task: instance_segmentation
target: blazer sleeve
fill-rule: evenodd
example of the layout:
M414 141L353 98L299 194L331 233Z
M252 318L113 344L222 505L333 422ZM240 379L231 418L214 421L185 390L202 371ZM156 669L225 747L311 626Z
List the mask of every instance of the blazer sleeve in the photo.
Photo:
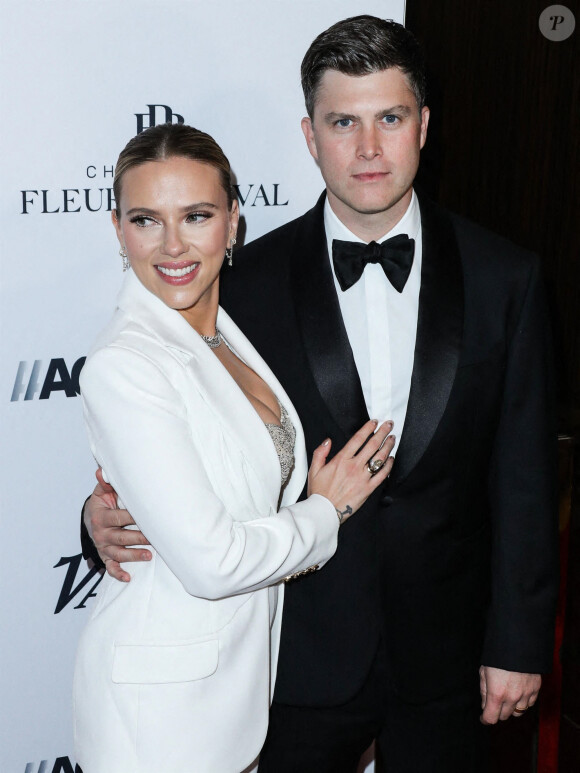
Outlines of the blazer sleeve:
M290 574L327 561L336 551L338 525L335 509L325 497L315 495L303 502L282 508L277 514L248 521L235 521L213 490L202 462L203 450L196 446L182 398L158 364L143 354L112 345L98 351L87 362L81 374L81 388L87 425L94 455L142 532L190 594L207 599L215 599L256 590L279 581Z
M557 500L557 437L550 326L539 270L539 262L536 258L528 274L528 281L508 346L503 399L490 470L489 493L492 523L492 595L482 659L482 664L519 672L540 673L551 670L552 661L555 614L559 582Z

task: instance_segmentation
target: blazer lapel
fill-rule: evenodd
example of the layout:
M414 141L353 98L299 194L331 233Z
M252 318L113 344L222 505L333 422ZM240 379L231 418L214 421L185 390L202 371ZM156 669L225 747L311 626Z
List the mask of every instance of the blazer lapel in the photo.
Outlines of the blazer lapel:
M308 467L305 446L304 432L298 415L288 395L269 367L247 338L224 310L220 307L218 313L217 323L218 327L239 357L265 381L285 408L296 431L296 435L294 447L294 467L285 487L285 492L289 500L296 501L303 488L307 477ZM279 463L275 453L277 473L280 474ZM274 451L273 444L268 436L269 444ZM276 499L280 491L278 486L276 493Z
M311 372L319 392L331 416L348 438L368 419L360 381L343 321L331 271L324 227L323 212L325 197L324 193L314 208L304 215L293 246L292 269L292 289L298 324Z
M448 217L431 202L420 199L423 253L416 344L409 400L404 427L390 479L395 484L406 478L419 461L431 441L445 411L457 370L462 340L464 307L463 278L460 255L452 225Z
M275 507L280 495L280 467L276 452L267 429L249 401L226 369L196 332L179 313L165 305L162 301L145 288L131 271L127 277L118 301L118 306L145 328L167 348L176 350L191 368L196 387L224 427L227 434L241 450L246 461L262 484L269 502ZM288 399L272 373L252 346L221 308L218 313L218 327L223 326L222 332L247 364L258 373L281 399Z

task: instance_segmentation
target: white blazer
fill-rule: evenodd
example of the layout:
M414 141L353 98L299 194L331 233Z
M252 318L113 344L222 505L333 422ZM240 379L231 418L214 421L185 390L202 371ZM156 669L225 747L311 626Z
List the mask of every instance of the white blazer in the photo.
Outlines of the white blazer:
M90 354L81 374L81 389L91 450L121 499L153 546L153 561L130 565L131 581L127 585L105 576L90 620L80 639L74 680L75 754L85 773L239 773L256 759L265 738L278 646L283 577L327 561L336 550L338 522L333 505L320 495L294 505L305 483L307 468L302 429L297 415L281 385L247 339L221 308L216 324L241 359L263 378L286 408L297 431L294 470L285 487L279 510L281 475L279 461L267 429L232 377L186 320L148 291L130 271L119 297L117 311Z

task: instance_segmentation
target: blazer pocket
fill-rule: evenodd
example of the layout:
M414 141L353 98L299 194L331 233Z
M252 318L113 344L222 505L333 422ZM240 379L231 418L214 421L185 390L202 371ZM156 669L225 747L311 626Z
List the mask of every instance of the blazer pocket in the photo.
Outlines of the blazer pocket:
M157 684L180 683L202 679L214 673L217 669L219 657L219 643L218 638L199 642L166 645L160 644L135 645L131 644L118 644L114 646L112 677L113 683L136 684Z

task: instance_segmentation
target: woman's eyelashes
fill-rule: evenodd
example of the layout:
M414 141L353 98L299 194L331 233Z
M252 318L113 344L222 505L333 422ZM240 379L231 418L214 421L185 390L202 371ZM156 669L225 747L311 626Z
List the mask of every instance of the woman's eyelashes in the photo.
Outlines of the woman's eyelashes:
M152 217L143 215L136 215L130 218L130 222L135 224L140 227L145 227L151 223L155 223L156 222Z
M207 211L196 211L189 213L186 217L186 222L202 222L212 217L212 213Z
M187 214L184 219L186 223L200 223L210 219L214 215L208 211L194 211ZM150 215L138 214L130 217L130 222L140 227L146 227L150 225L158 224L158 221Z

